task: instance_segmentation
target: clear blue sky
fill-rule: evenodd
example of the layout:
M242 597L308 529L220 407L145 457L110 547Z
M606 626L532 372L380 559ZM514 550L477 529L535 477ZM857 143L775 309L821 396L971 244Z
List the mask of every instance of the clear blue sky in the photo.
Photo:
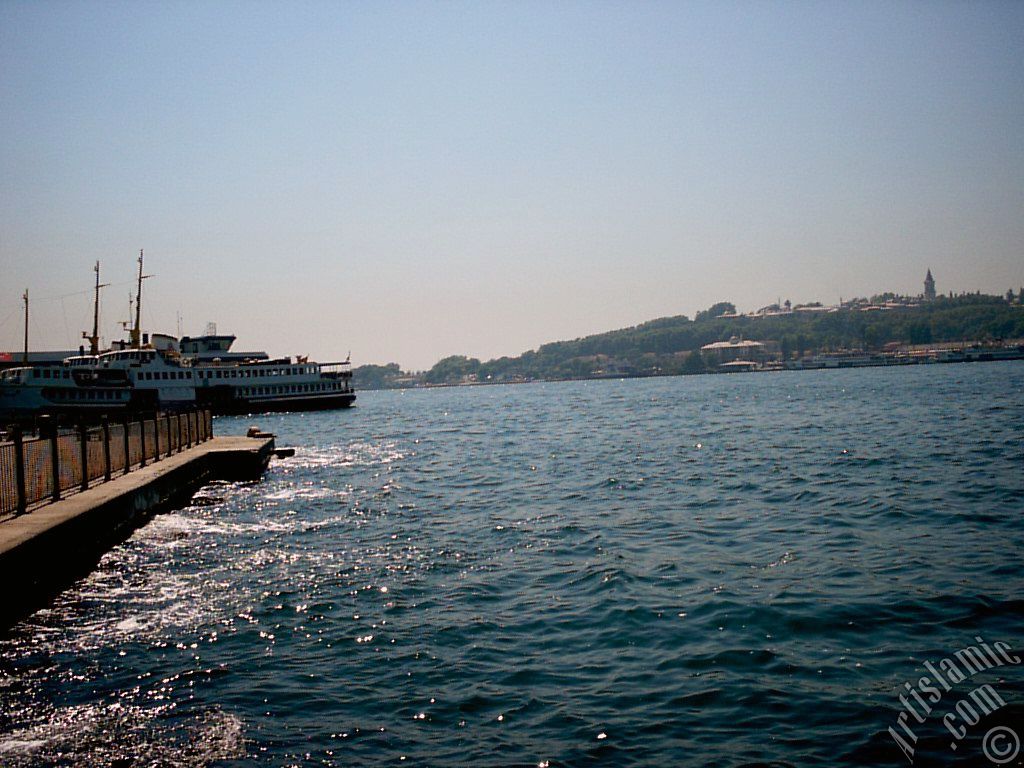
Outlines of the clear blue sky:
M666 315L690 314L722 299L748 310L781 299L830 301L887 290L917 294L929 266L941 291L1017 289L1024 281L1024 3L1018 2L162 2L0 2L0 348L20 347L20 296L26 285L33 295L33 347L69 348L91 318L88 290L96 258L105 269L104 336L125 316L137 249L148 253L144 323L153 330L197 332L210 320L239 336L238 346L294 354L425 368L448 353L491 358Z

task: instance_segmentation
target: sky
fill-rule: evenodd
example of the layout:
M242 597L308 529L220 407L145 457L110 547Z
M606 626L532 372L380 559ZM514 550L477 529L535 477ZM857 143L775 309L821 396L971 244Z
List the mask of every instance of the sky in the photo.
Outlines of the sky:
M0 0L0 349L21 349L23 290L30 289L33 349L74 349L91 324L93 264L103 262L102 336L120 339L139 249L146 249L143 330L198 335L210 320L239 338L235 349L399 365L418 371L453 353L488 359L664 316L694 313L724 299L747 311L779 300L830 302L887 291L917 295L929 267L939 290L1001 292L1024 285L1024 2L649 1L443 2L93 2Z

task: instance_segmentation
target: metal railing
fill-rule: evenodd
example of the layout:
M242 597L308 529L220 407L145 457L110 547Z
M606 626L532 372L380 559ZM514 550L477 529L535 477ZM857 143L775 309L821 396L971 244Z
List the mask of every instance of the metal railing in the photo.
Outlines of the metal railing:
M8 440L0 443L0 516L23 514L34 506L59 500L64 496L160 460L213 437L211 413L207 409L178 413L160 413L111 421L104 417L99 426L89 427L83 425L70 429L47 425L41 428L38 436L26 437L16 427Z

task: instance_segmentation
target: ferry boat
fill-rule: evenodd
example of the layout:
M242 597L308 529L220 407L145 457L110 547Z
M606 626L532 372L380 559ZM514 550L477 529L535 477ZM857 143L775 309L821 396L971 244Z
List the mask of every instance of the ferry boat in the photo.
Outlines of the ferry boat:
M357 397L351 385L352 372L350 362L318 363L303 357L270 359L266 352L246 353L230 352L235 336L217 335L215 329L200 337L183 337L179 344L183 361L188 362L195 373L197 405L210 409L215 414L240 414L282 411L322 410L350 407Z

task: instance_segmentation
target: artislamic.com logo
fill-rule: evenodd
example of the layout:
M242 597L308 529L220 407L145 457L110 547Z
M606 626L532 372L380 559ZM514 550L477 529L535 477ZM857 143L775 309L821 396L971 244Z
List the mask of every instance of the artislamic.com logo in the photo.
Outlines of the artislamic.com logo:
M987 643L979 635L974 639L978 644L963 648L934 664L927 660L923 665L929 674L920 677L914 685L906 681L898 697L903 709L897 717L896 725L888 727L888 732L909 761L913 763L918 736L914 727L924 725L934 713L952 737L949 747L955 751L970 729L986 717L1005 706L1006 702L990 683L978 686L951 704L941 705L943 695L953 692L953 687L982 672L1007 665L1021 665L1021 658L1011 652L1011 647L1003 642ZM1014 760L1020 751L1020 739L1016 732L1003 725L988 730L982 741L983 754L992 764L1001 765Z

